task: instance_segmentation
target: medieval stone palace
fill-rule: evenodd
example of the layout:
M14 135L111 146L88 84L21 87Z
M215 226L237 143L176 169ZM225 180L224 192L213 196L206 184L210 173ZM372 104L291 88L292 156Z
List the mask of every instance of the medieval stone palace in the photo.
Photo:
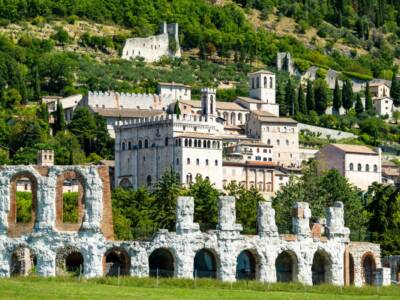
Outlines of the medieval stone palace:
M326 283L337 285L353 284L359 286L366 284L386 285L390 283L390 269L381 267L380 246L376 244L349 241L349 229L345 227L343 203L338 202L326 210L326 224L310 224L311 212L307 203L296 203L292 210L292 234L279 234L275 221L275 212L270 202L259 202L257 215L258 235L241 235L242 226L236 223L235 198L227 196L220 197L218 202L219 220L215 229L203 233L194 221L194 199L189 197L178 197L176 213L176 232L161 229L149 239L137 241L113 241L112 212L107 168L96 166L3 166L0 170L0 276L10 276L18 274L28 274L34 269L40 276L53 276L62 274L66 271L77 271L87 278L111 275L142 276L174 276L180 278L207 277L217 278L224 281L232 281L243 279L252 279L264 282L286 282L297 281L308 285ZM63 222L63 181L73 179L79 181L78 222L73 224ZM24 223L19 221L16 206L16 185L20 178L30 179L32 188L32 219Z

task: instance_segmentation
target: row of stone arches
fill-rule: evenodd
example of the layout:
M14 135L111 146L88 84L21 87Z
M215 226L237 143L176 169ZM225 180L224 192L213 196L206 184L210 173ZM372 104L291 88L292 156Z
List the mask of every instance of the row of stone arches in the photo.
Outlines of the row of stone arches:
M78 275L84 273L84 256L77 247L67 246L58 250L56 254L56 275ZM108 276L130 276L131 258L125 249L118 247L113 247L105 252L103 259L103 275ZM149 276L154 277L173 277L176 273L176 261L172 252L166 248L158 248L151 252L148 258ZM299 282L299 261L297 256L293 251L283 250L275 259L276 282ZM210 249L203 248L196 252L193 262L193 277L200 278L217 278L219 266L217 254ZM37 256L31 249L25 246L19 246L12 252L10 260L10 275L29 275L37 268ZM254 251L247 249L240 252L236 260L236 280L253 280L259 278L260 259ZM322 250L318 250L314 254L311 268L313 285L327 284L332 283L332 262L328 253ZM372 253L365 253L361 260L362 276L363 284L371 285L375 284L376 261ZM349 267L350 271L350 284L354 284L354 260L350 253Z

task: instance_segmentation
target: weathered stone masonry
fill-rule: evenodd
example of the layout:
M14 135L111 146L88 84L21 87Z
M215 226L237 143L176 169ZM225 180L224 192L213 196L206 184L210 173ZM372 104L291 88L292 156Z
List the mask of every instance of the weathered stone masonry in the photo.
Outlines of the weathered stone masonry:
M113 241L113 233L108 172L107 168L95 166L59 166L47 167L25 166L6 166L0 169L0 276L9 276L13 274L27 274L34 264L39 275L54 276L62 273L66 266L78 266L85 277L122 274L134 276L167 275L185 278L196 276L215 277L224 281L234 281L244 275L264 282L297 281L307 284L331 283L336 285L353 284L358 286L368 283L387 284L385 274L389 271L381 268L379 245L349 242L349 229L344 226L343 204L339 202L327 209L325 231L326 236L310 231L311 212L307 203L299 202L293 208L293 235L280 235L275 224L275 212L270 202L259 202L257 215L258 235L241 235L242 225L236 224L235 199L229 196L219 197L219 222L216 230L201 232L198 224L193 222L194 202L192 197L180 197L177 204L176 219L176 233L161 229L149 240L139 241ZM62 224L62 194L60 190L64 178L77 178L82 184L79 225ZM22 176L30 178L33 184L33 219L31 224L20 224L16 222L15 181Z

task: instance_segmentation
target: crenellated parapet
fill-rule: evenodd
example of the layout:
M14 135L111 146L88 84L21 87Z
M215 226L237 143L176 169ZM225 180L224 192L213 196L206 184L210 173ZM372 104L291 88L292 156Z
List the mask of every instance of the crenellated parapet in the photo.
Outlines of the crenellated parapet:
M388 270L381 269L379 245L367 243L349 243L348 237L349 231L344 224L343 203L337 202L327 210L325 230L326 236L312 237L310 227L311 211L307 202L296 202L293 207L293 235L280 235L275 222L275 212L270 201L260 202L257 209L257 235L242 235L242 225L237 223L235 197L221 196L218 200L218 223L215 230L201 231L194 219L195 201L192 197L178 197L176 209L176 232L160 229L149 239L133 241L114 241L108 173L106 168L95 166L55 166L49 167L27 166L7 166L0 169L0 276L27 275L34 268L40 276L64 275L66 271L80 272L86 277L122 275L141 276L175 276L180 278L211 277L226 281L253 279L265 282L280 282L297 281L307 284L329 283L342 286L352 277L355 285L371 283L385 284ZM16 182L19 178L28 178L32 181L33 217L28 224L17 223L15 202ZM62 184L64 180L79 182L81 186L78 190L78 222L74 224L65 224L62 215L63 196ZM364 270L372 270L369 274Z

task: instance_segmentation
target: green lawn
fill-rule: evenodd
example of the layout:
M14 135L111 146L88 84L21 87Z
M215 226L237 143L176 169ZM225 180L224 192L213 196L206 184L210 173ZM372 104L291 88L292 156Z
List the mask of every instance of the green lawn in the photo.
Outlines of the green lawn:
M0 299L38 299L42 300L65 299L139 299L162 300L179 299L202 300L227 299L253 300L263 299L268 300L281 299L310 300L350 299L354 300L363 299L400 299L400 286L381 288L369 287L360 289L352 287L343 289L331 286L307 287L301 285L275 284L270 285L253 282L241 282L230 285L213 280L200 280L195 283L190 280L164 279L158 282L154 279L123 278L119 281L115 278L103 278L79 281L75 278L43 278L33 277L5 279L0 279Z

